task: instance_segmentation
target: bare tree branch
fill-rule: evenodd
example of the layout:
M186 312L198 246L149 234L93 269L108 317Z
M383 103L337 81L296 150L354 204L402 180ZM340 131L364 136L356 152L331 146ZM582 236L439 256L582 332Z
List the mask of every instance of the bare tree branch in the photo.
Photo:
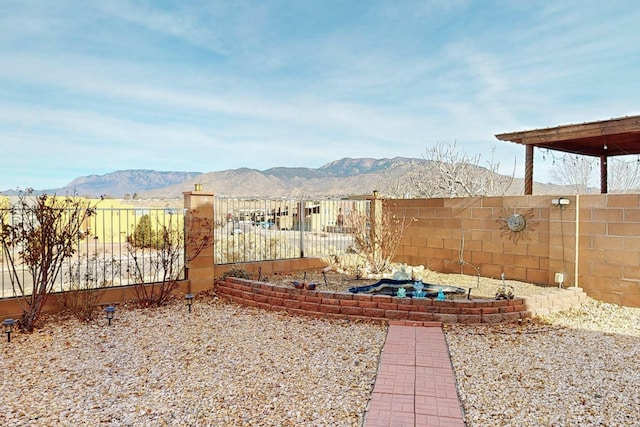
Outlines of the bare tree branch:
M493 147L491 157L486 163L486 167L481 166L482 154L470 155L457 147L455 142L452 144L440 142L427 148L425 158L429 161L427 169L416 175L409 177L414 188L414 192L417 197L465 197L499 195L505 195L513 181L515 173L515 162L512 176L506 176L499 173L500 163L495 160L495 147Z
M596 175L596 167L597 159L591 157L575 155L577 156L564 156L561 162L555 162L551 171L551 176L554 181L559 184L569 186L572 190L574 194L586 194L590 186L593 186Z
M617 193L621 193L636 192L640 186L640 159L628 162L616 159L612 159L609 163L609 171L610 192Z

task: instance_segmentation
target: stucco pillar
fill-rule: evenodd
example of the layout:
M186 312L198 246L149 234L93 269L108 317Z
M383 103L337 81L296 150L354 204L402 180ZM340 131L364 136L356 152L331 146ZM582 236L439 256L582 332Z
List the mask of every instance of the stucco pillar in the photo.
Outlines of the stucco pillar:
M200 185L196 185L197 191L183 192L185 213L185 230L189 233L195 233L200 236L203 233L209 233L213 234L214 216L214 195L212 192L202 191ZM187 266L185 274L186 278L189 282L189 293L196 293L213 289L215 275L214 250L214 245L204 248L197 256L194 254L195 248L187 242L186 247L186 254Z

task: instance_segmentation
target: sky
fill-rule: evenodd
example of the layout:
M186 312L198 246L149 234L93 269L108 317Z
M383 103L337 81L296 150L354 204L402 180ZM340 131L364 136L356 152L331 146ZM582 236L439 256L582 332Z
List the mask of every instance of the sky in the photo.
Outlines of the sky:
M360 158L425 157L427 147L440 143L455 143L460 152L482 155L481 162L500 162L502 172L524 176L524 146L496 140L496 134L640 114L640 9L635 1L599 0L525 1L465 0L383 1L371 0L151 1L105 0L97 2L55 0L0 0L0 190L22 188L48 189L62 187L78 177L130 169L207 172L247 167L262 170L278 166L317 168L343 157ZM551 161L536 152L534 180L546 182Z

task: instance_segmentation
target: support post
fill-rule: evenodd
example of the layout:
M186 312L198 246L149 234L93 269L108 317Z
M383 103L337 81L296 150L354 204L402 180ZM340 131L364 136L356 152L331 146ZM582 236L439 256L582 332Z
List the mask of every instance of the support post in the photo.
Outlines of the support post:
M600 155L600 180L601 194L608 194L608 171L607 167L608 161L608 156L604 155Z
M525 171L524 194L527 195L532 195L533 183L533 175L534 153L534 146L527 143L526 147L525 162Z

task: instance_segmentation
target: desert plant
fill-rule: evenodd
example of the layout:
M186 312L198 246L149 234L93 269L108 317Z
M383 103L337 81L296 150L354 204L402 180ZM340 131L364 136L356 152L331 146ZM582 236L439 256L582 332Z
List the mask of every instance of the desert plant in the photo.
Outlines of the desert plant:
M50 294L66 260L72 257L76 251L78 241L84 237L83 224L95 211L95 206L75 196L57 197L44 194L35 197L30 189L20 193L16 203L8 207L0 216L0 237L5 258L7 261L10 280L15 294L19 296L22 313L18 323L21 330L32 331Z
M389 201L372 200L371 213L363 213L353 210L347 218L347 225L351 230L356 251L363 256L368 267L373 273L379 273L387 270L396 254L405 231L415 219L407 218L406 213L398 215Z
M205 218L199 217L191 210L186 214L184 224L180 224L175 215L170 214L168 220L158 221L157 228L157 246L135 245L135 238L128 239L127 247L130 255L131 262L128 269L135 282L134 289L139 304L146 307L165 305L170 299L173 292L177 287L187 265L203 251L213 245L213 229L211 221ZM188 246L189 252L184 251Z
M241 268L232 268L227 271L221 275L221 279L225 279L228 277L233 277L247 279L251 279L251 275L245 269Z
M119 276L120 264L118 260L114 258L106 259L99 259L97 254L93 254L90 258L89 254L84 254L79 257L77 261L71 264L68 272L66 273L69 285L65 292L60 293L57 297L58 302L62 308L70 312L77 317L80 321L88 322L94 319L99 311L97 307L99 301L106 291L106 288L112 285L110 278Z

